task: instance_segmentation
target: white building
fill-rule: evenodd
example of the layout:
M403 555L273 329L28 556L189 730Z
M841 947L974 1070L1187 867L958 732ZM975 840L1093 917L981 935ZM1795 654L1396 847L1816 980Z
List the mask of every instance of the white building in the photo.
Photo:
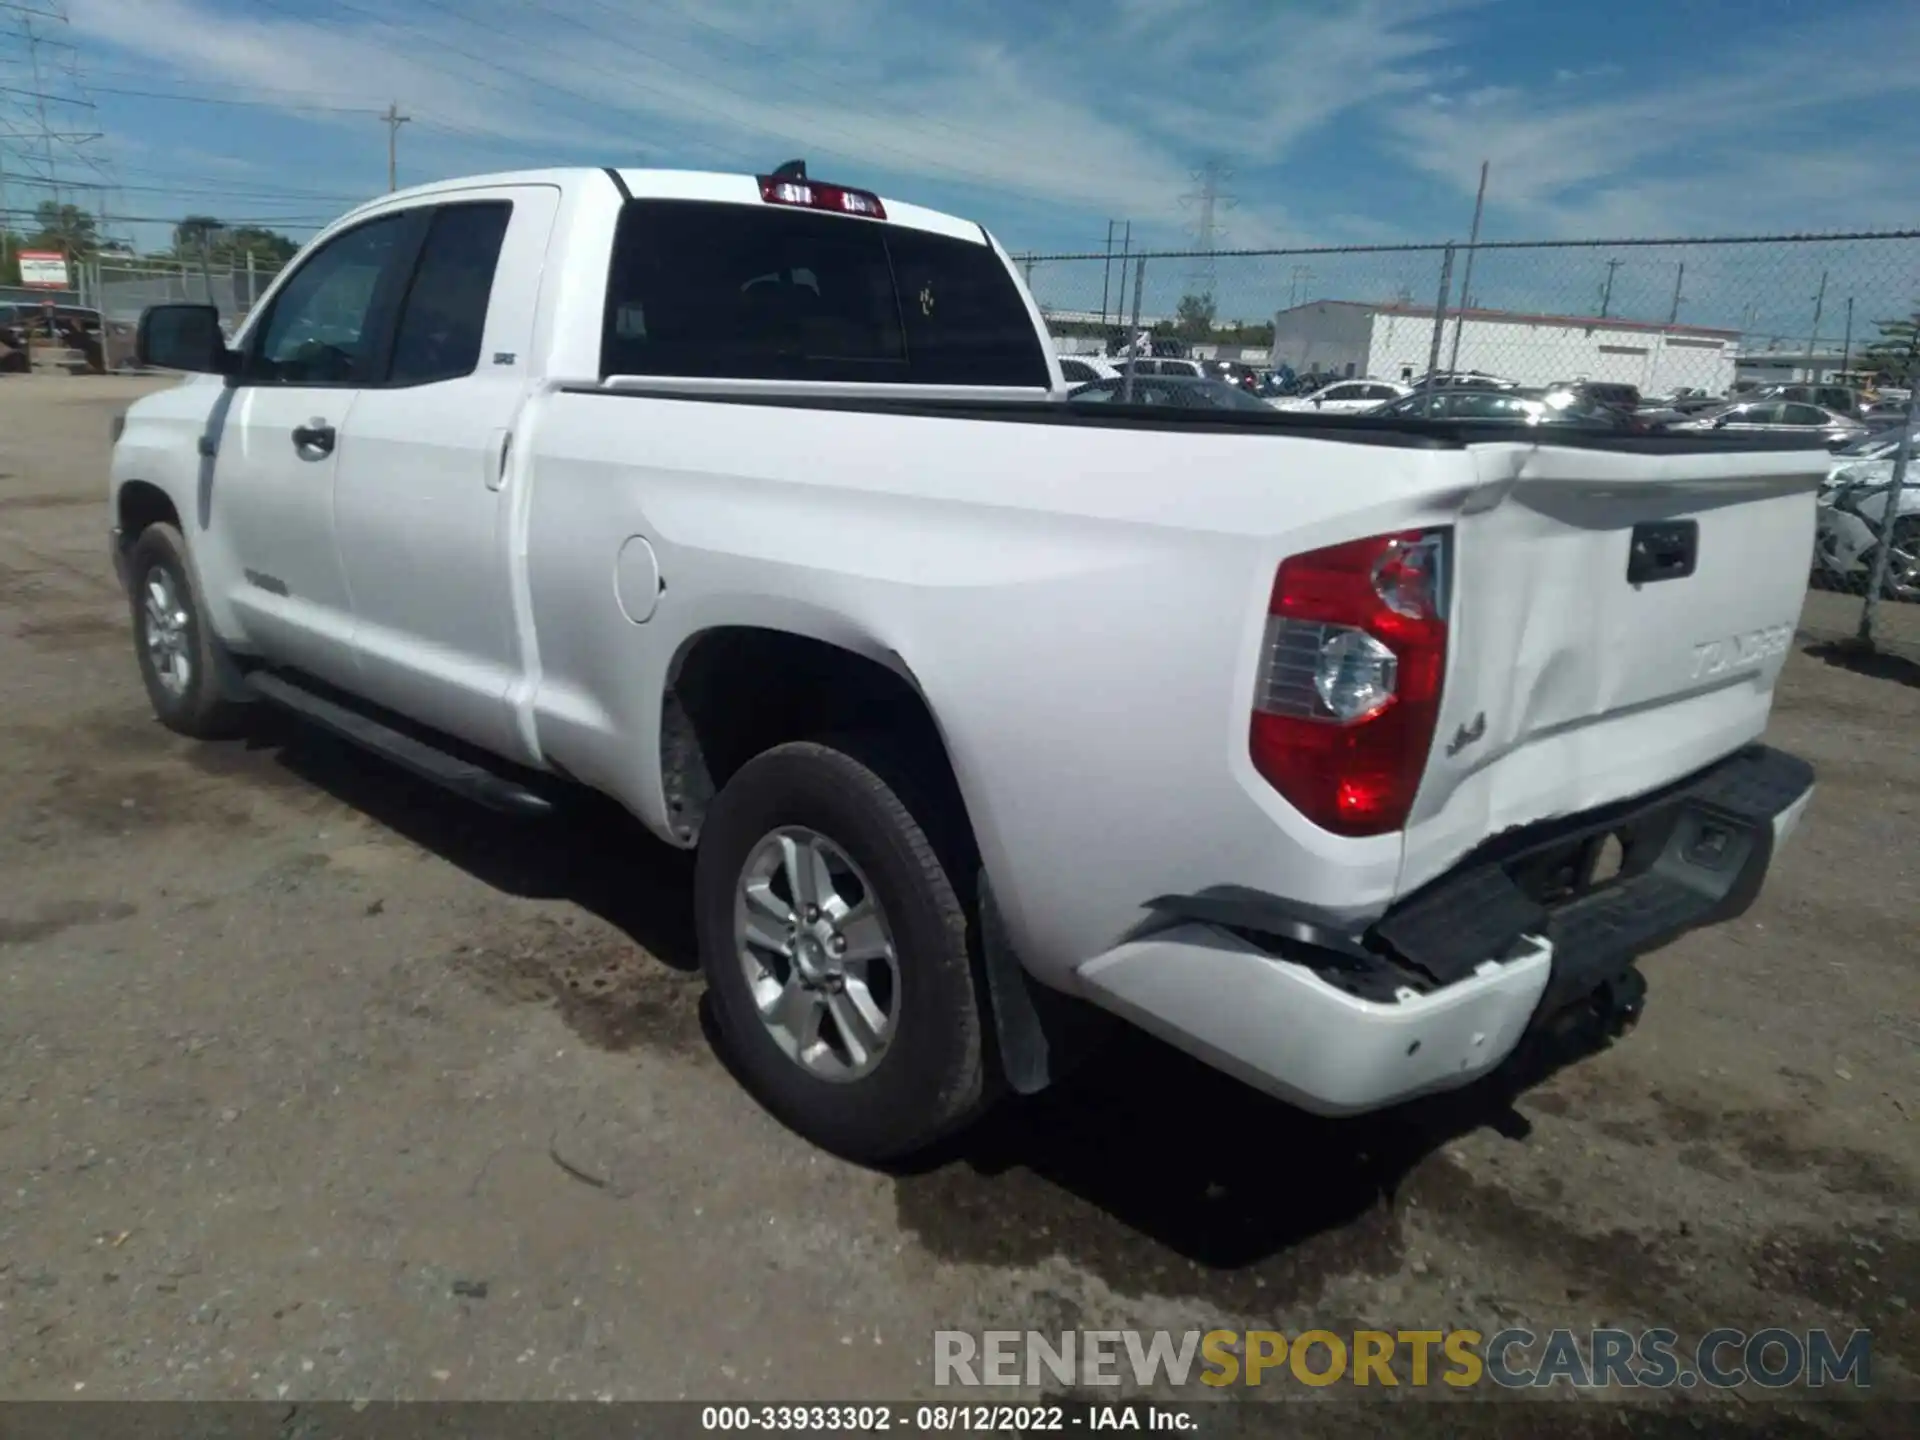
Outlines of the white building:
M1737 330L1592 317L1562 316L1481 309L1447 310L1440 346L1440 368L1487 372L1533 386L1583 379L1633 384L1650 396L1688 385L1721 394L1733 384L1739 337ZM1316 301L1277 312L1273 359L1297 370L1398 380L1423 376L1429 368L1434 330L1433 310L1409 304Z

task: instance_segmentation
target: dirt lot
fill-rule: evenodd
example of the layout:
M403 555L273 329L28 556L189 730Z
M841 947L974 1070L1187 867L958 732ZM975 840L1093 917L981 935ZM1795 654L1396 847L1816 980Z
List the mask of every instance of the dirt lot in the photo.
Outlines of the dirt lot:
M108 417L152 381L8 376L0 387L0 998L0 1394L19 1397L904 1398L929 1393L935 1328L1475 1326L1872 1327L1878 1392L1909 1392L1920 1372L1920 982L1920 669L1895 661L1862 672L1805 652L1790 660L1772 738L1816 761L1822 782L1809 817L1753 913L1651 959L1648 1017L1624 1043L1547 1081L1499 1125L1312 1125L1144 1041L998 1122L919 1174L881 1175L823 1158L775 1125L732 1083L703 1030L689 934L688 863L612 816L571 829L501 822L322 741L267 722L249 742L196 747L149 720L105 550ZM1634 1415L1634 1429L1816 1434L1900 1427L1882 1406L1763 1402ZM1344 1392L1292 1410L1300 1433L1373 1434L1377 1423ZM1585 1402L1555 1427L1617 1434L1618 1407ZM1451 1429L1442 1407L1418 1406L1396 1428Z

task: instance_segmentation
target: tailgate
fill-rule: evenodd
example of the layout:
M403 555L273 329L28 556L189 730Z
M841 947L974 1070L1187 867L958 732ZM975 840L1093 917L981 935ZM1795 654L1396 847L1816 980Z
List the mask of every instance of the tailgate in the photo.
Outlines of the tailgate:
M1830 461L1824 450L1646 452L1493 444L1472 447L1481 481L1457 520L1448 669L1432 754L1410 822L1399 890L1403 894L1440 874L1480 842L1507 829L1636 796L1689 775L1761 735L1804 599L1813 537L1815 493Z

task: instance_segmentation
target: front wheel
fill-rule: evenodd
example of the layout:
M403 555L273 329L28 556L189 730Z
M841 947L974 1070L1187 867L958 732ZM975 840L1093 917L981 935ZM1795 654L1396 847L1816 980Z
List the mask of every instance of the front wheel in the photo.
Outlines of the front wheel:
M917 816L883 773L887 763L854 741L841 746L806 742L783 744L743 765L715 798L705 822L695 870L700 953L723 1038L742 1076L769 1110L806 1138L850 1159L890 1161L924 1148L971 1117L986 1100L982 1012L969 953L967 913L928 833L936 817Z
M213 738L233 734L244 718L245 707L222 696L218 645L207 624L192 580L183 537L173 525L159 522L146 528L135 541L128 556L127 573L137 657L143 682L156 717L172 731L194 738Z

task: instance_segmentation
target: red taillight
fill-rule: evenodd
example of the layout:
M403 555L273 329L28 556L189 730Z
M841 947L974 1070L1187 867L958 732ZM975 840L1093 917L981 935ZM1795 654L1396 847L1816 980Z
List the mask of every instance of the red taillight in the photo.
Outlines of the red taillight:
M1446 530L1384 534L1291 557L1281 564L1274 583L1251 728L1251 756L1258 771L1303 814L1328 831L1353 836L1390 833L1404 827L1431 748L1445 667L1447 615Z
M763 175L758 181L763 200L769 203L821 210L879 220L886 219L884 208L879 198L871 193L805 179Z

